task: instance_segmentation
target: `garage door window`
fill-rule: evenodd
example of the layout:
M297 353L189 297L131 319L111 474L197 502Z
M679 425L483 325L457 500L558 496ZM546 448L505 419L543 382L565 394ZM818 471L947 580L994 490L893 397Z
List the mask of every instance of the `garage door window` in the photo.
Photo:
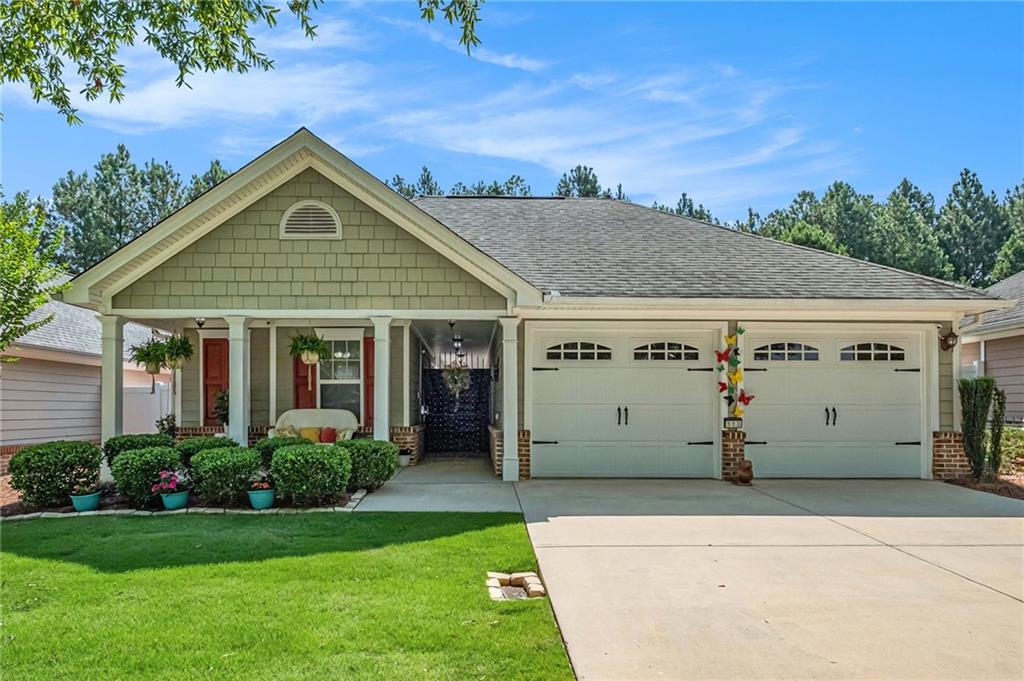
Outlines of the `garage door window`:
M677 342L655 342L635 347L633 351L633 359L639 361L699 361L699 350L695 347Z
M755 361L818 361L820 356L818 348L807 344L796 342L775 342L761 346L754 349L753 357Z
M601 360L612 360L611 348L597 343L586 341L571 341L548 347L546 351L546 359L558 361L573 361L582 360L586 361Z
M904 348L884 343L874 342L865 342L843 346L840 351L840 361L904 361L906 357Z

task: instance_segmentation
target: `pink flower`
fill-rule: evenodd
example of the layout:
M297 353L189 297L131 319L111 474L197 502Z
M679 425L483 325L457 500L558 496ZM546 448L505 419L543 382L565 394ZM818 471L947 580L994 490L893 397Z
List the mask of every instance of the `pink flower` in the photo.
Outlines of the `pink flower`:
M160 485L156 483L151 487L151 492L157 492L157 491L160 487Z
M161 479L165 479L167 478L169 474L168 471L164 470L160 472L160 475Z
M173 480L169 483L170 490L171 488L172 490L176 488L176 482L177 481Z

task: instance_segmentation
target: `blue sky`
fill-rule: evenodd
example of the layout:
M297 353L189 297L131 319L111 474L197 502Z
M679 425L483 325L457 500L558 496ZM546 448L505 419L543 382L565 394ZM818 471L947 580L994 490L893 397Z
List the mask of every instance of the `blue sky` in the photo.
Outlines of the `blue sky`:
M173 72L143 46L125 51L129 88L124 103L82 103L83 125L69 127L52 108L32 103L22 86L6 86L3 91L2 180L6 193L24 189L44 195L68 169L83 170L123 142L137 159L169 160L183 175L204 169L216 157L234 170L303 124L379 177L414 177L426 163L443 185L521 174L537 194L550 193L562 172L578 163L594 166L605 185L621 183L633 201L673 203L683 190L724 219L741 218L749 205L764 213L786 204L801 188L820 191L835 179L845 179L861 191L884 197L904 175L942 200L963 166L977 170L986 186L1000 193L1024 179L1024 4L605 4L486 3L479 30L483 43L470 58L457 46L454 28L421 23L413 3L327 3L317 14L321 37L309 43L288 19L257 43L278 62L272 73L201 74L192 79L193 90L173 88Z

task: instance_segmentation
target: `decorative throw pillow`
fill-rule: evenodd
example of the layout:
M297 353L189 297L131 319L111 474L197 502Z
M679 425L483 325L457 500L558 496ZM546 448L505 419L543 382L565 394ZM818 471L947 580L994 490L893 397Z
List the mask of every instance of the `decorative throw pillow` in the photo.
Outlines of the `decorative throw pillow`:
M337 441L338 433L336 429L332 427L323 427L320 432L320 443L333 443Z
M299 436L315 443L320 441L320 433L321 429L317 427L311 427L307 428L299 428Z

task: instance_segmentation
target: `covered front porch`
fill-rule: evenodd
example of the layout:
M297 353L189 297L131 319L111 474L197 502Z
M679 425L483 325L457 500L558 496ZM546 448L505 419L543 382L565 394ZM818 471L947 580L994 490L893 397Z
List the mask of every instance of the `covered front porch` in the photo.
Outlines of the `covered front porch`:
M350 313L313 317L286 316L265 317L256 313L218 316L211 310L193 310L167 317L103 315L103 439L121 433L124 407L116 375L107 369L107 363L120 356L125 346L122 331L125 321L137 321L186 337L194 348L193 358L174 372L174 410L181 432L187 435L223 432L242 444L263 438L285 412L294 409L345 409L356 416L359 436L392 441L409 454L413 464L423 456L431 422L438 423L439 414L432 414L424 379L452 366L472 367L487 380L474 388L487 393L462 410L480 410L472 415L493 460L493 469L505 480L519 480L520 466L515 447L505 457L500 442L517 440L521 416L518 396L521 370L520 319L495 313L447 311L425 312L416 317ZM291 338L312 332L326 342L330 353L313 366L290 354ZM518 370L501 371L507 366Z

